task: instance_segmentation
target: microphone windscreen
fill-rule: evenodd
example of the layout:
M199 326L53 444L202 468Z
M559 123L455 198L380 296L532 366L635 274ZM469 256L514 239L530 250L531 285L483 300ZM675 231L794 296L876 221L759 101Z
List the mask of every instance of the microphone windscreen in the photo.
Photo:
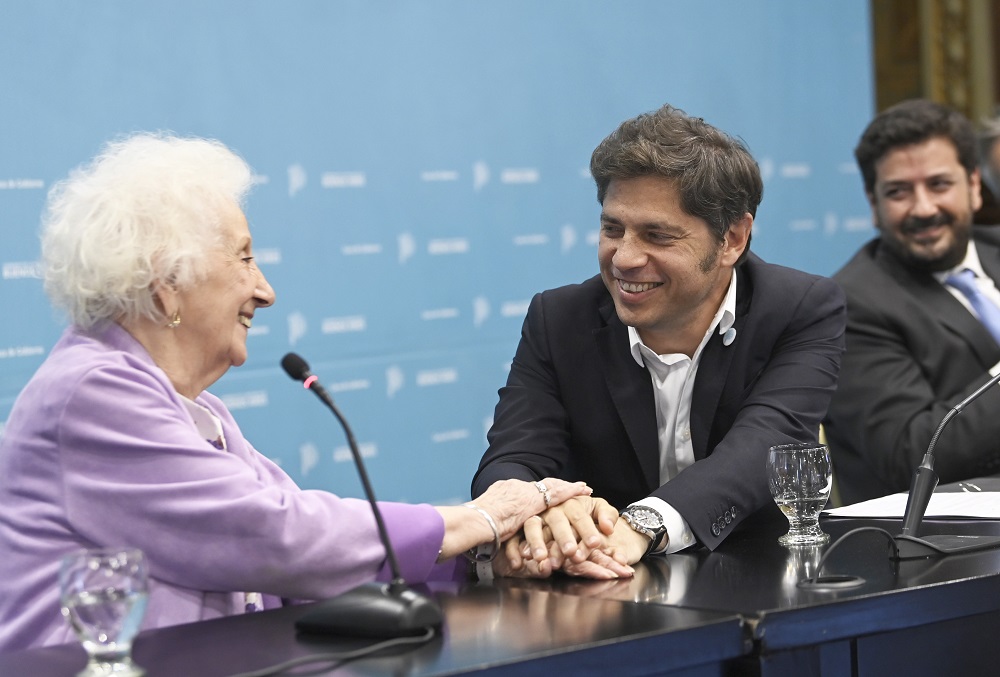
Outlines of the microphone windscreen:
M296 353L290 352L285 355L281 361L281 365L286 372L293 380L304 381L309 375L309 367L305 360Z

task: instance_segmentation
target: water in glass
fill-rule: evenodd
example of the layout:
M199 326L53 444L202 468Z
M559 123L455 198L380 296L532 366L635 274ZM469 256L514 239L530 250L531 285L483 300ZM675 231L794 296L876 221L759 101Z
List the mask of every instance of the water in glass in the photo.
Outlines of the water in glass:
M797 443L773 446L768 450L767 472L770 491L776 503L788 520L791 529L778 540L784 545L815 545L828 542L829 536L819 527L819 514L828 501L832 487L832 468L827 447L816 443Z

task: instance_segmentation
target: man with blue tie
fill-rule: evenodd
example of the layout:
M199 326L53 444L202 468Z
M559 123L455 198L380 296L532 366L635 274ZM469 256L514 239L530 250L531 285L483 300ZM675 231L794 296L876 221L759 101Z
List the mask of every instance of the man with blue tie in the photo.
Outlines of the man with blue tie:
M838 384L825 424L842 502L848 503L905 490L935 431L948 410L1000 371L1000 227L973 226L973 214L982 205L975 130L968 119L946 106L925 100L910 100L885 110L867 126L855 151L879 237L867 243L834 277L846 291L848 302L847 345ZM994 388L970 405L946 427L936 444L935 467L944 483L1000 472L1000 388Z

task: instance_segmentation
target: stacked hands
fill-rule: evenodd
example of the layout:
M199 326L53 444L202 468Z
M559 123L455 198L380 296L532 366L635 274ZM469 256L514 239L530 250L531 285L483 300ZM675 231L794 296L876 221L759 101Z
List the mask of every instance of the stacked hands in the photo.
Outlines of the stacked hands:
M644 555L649 544L649 538L635 531L606 500L593 497L591 488L582 482L572 483L552 478L532 483L516 480L497 481L474 503L496 518L502 548L493 564L495 573L501 576L544 578L558 570L570 575L599 579L631 577L635 571L630 567Z

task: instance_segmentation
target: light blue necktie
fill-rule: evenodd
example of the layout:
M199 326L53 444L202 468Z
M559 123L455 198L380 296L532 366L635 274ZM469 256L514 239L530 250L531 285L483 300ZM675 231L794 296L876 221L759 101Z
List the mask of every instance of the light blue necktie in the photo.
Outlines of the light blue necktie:
M945 282L958 290L966 297L984 325L989 331L997 342L1000 343L1000 308L983 294L976 283L976 275L971 269L965 269L957 273L950 275Z

